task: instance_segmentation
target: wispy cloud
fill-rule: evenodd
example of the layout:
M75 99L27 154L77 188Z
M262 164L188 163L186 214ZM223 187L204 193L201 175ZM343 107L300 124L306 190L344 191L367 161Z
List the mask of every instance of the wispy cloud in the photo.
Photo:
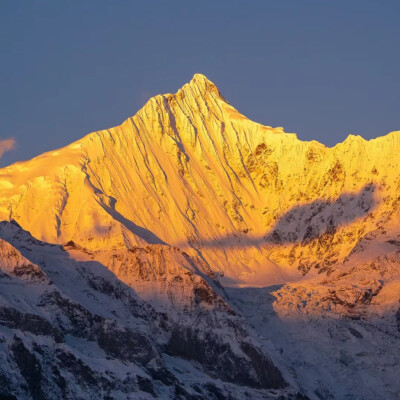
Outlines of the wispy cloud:
M9 139L0 140L0 158L2 157L4 153L11 150L15 147L16 143L16 141L12 138L7 138Z

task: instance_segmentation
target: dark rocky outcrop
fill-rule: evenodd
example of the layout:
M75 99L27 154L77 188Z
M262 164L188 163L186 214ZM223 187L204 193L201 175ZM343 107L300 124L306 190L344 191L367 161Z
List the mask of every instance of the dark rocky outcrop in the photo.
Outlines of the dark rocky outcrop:
M157 351L148 338L144 335L138 332L133 331L127 328L121 328L114 325L103 324L96 333L96 340L99 345L108 355L122 360L136 362L142 365L146 365L154 359L159 357Z
M0 307L0 325L6 326L12 329L18 329L24 332L30 332L36 335L50 336L53 337L56 342L60 342L64 341L64 336L59 330L54 328L50 322L43 318L37 315L33 314L22 313L15 309L10 307Z
M167 353L172 355L177 356L190 360L195 360L204 366L211 374L229 382L233 382L248 386L263 388L280 388L286 385L279 371L270 360L252 345L248 343L241 343L241 348L244 356L240 356L234 353L229 343L225 342L222 338L209 331L204 332L188 327L184 329L177 327L172 333L166 349Z
M42 382L44 379L42 366L38 358L26 348L22 340L22 339L15 337L10 347L14 359L22 376L25 380L27 384L29 392L33 400L45 400L50 399L43 389Z

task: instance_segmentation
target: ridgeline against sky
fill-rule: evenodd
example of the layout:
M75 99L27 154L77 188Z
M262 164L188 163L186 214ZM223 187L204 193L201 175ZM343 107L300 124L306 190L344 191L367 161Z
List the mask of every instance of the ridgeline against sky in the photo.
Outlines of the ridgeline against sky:
M400 65L400 54L398 50L398 20L400 5L399 1L343 1L327 2L315 1L258 2L218 1L186 2L182 1L154 2L111 2L101 0L93 2L4 2L0 3L1 98L0 117L1 123L0 140L16 139L15 149L5 152L0 161L2 166L63 146L91 131L117 125L142 107L149 98L159 93L173 92L197 72L204 73L220 87L229 101L250 118L265 125L282 126L289 132L296 132L301 140L317 140L330 146L342 141L350 134L359 134L368 139L399 129L400 81L397 77Z

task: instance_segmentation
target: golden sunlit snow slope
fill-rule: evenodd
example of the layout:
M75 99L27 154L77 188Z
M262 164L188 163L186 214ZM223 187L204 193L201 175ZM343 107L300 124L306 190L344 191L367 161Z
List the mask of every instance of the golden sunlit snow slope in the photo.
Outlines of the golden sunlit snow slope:
M344 260L362 237L376 230L385 235L398 235L400 176L398 157L400 150L400 131L369 141L353 136L331 149L317 142L301 142L295 135L250 121L227 103L214 84L199 73L175 94L160 95L153 98L134 116L117 127L92 133L67 147L0 170L0 219L14 219L34 236L44 241L61 243L71 240L91 250L114 249L152 244L170 244L202 257L214 271L224 273L227 283L259 285L295 279L315 265L320 271Z

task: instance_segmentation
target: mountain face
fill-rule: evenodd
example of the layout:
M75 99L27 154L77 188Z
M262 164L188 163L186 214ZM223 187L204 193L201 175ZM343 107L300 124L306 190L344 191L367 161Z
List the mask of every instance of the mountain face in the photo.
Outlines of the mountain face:
M251 399L397 399L398 393L400 318L400 164L400 131L369 141L353 135L331 149L317 142L303 142L279 128L271 128L248 120L225 100L215 85L202 75L197 75L175 94L158 95L119 127L95 132L66 147L0 170L0 344L0 395L21 399L102 398Z

